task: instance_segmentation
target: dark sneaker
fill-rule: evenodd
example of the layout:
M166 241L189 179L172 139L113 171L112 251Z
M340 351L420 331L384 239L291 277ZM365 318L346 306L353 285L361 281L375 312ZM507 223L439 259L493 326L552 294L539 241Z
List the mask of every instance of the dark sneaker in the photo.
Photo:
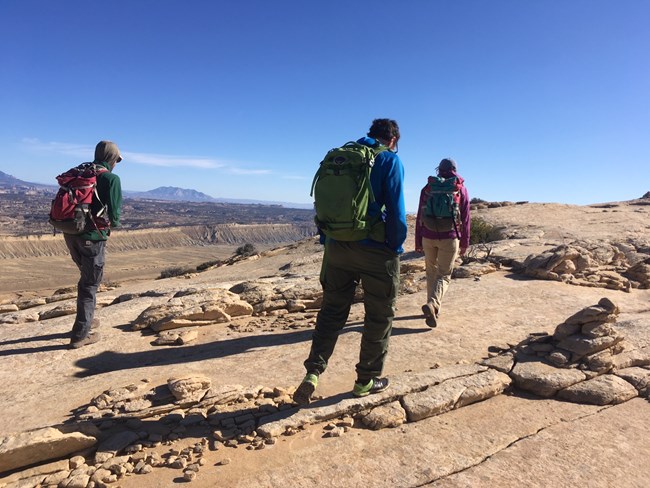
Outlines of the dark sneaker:
M100 340L100 336L98 332L90 332L89 335L82 339L77 341L71 341L70 348L75 349L98 342Z
M299 405L304 406L308 405L311 401L312 396L317 386L318 382L318 377L316 374L308 373L303 380L294 393L293 398L294 402Z
M425 317L425 322L429 327L434 328L437 326L437 314L434 307L430 302L422 306L422 311Z
M379 378L375 377L366 384L355 382L353 391L353 395L357 397L361 397L366 396L370 394L378 393L387 389L390 381L386 378Z

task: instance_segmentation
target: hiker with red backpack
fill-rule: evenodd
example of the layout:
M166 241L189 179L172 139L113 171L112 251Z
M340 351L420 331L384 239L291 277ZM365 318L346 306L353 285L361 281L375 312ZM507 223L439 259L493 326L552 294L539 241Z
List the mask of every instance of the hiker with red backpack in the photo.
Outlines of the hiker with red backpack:
M80 279L77 286L77 306L76 317L72 330L70 347L74 349L97 342L100 338L97 328L100 322L94 316L96 304L96 294L102 279L105 260L105 246L112 227L119 227L122 198L120 178L112 172L116 164L123 160L116 144L109 141L100 141L95 148L95 157L93 163L85 163L58 176L60 189L52 203L50 222L55 228L63 232L66 244L73 260L80 271Z
M421 192L415 229L415 251L425 255L427 290L427 301L422 307L427 325L432 328L437 326L442 300L448 288L457 257L465 255L470 243L470 200L462 177L458 175L456 162L449 157L441 160L437 170L437 176L430 176L427 183Z
M325 248L320 279L323 289L323 302L317 318L309 354L304 363L307 374L294 393L294 401L302 406L310 404L320 375L324 372L333 353L340 332L346 323L358 283L363 287L365 315L355 381L352 394L359 397L383 391L388 387L388 379L381 376L391 334L399 281L400 256L407 233L403 189L404 167L397 153L400 134L397 122L389 119L375 119L366 136L329 151L321 163L312 184L316 214L315 220Z

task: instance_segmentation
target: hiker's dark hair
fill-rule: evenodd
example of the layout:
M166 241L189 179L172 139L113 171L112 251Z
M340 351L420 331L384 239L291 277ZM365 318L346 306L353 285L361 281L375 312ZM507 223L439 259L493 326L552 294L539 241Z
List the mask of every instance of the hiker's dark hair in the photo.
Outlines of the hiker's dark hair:
M399 127L395 120L387 119L374 119L372 124L367 134L369 138L370 137L375 139L379 138L388 141L394 136L398 141L400 137Z

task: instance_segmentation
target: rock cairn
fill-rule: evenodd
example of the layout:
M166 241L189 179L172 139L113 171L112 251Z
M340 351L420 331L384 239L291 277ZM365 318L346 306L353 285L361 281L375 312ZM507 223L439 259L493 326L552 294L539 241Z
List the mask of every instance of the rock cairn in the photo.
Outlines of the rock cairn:
M510 350L484 361L483 364L508 373L516 387L546 398L554 397L566 401L599 405L618 404L640 395L650 399L650 348L645 347L633 349L626 344L623 336L614 325L620 309L610 300L604 297L596 305L587 307L570 317L556 328L553 334L534 334Z

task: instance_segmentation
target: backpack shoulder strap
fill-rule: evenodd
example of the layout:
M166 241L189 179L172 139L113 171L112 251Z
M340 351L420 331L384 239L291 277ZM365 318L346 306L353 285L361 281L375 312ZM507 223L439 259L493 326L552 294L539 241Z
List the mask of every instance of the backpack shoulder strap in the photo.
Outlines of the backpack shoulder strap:
M94 163L90 163L92 164L92 167L96 174L105 173L105 172L109 172L109 170L103 166L99 164Z

